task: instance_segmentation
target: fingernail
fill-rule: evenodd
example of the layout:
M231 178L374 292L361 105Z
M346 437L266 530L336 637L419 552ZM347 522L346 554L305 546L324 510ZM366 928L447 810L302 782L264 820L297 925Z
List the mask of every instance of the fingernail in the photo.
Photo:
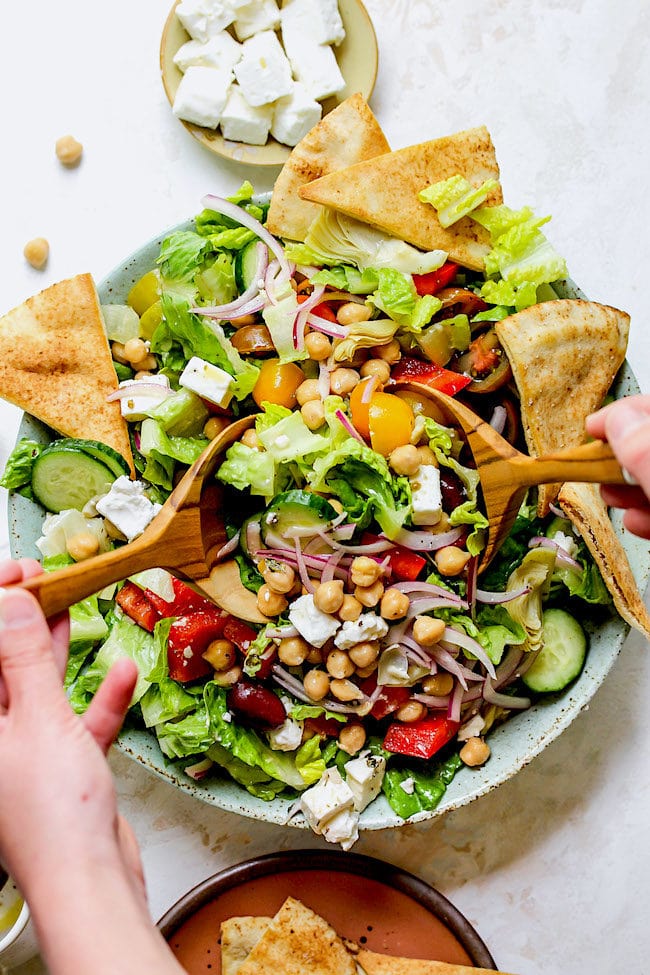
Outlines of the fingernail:
M610 415L606 421L606 431L608 440L620 440L637 427L650 424L650 417L646 412L641 412L634 408L626 405L611 411Z
M19 590L11 591L4 589L0 591L0 626L10 629L19 628L33 621L38 616L38 609L30 595Z

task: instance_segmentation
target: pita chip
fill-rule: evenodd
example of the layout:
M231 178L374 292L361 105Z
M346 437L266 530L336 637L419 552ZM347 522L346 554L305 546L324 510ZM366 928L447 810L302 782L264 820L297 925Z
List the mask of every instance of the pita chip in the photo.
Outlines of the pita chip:
M497 975L493 970L434 961L394 957L361 949L356 956L359 964L366 975Z
M441 249L447 252L450 259L470 268L483 270L485 256L491 248L489 233L469 217L464 217L448 228L441 227L435 208L419 200L418 193L429 185L459 174L465 177L472 186L479 187L487 179L499 180L499 170L490 134L484 126L391 152L324 176L306 184L298 191L301 199L327 206L357 219L385 233L405 241L425 251ZM500 185L487 196L486 206L503 203Z
M597 485L581 483L565 483L560 490L558 500L563 510L581 536L599 568L604 581L614 601L617 611L624 620L650 640L650 616L640 595L625 551L609 517L607 508L602 499Z
M358 975L355 963L342 941L331 926L322 918L300 902L288 897L246 959L238 970L238 975L268 975L275 972L286 975Z
M286 239L303 241L311 223L318 215L320 207L300 198L298 194L300 187L313 180L390 151L390 147L375 117L363 96L357 93L346 99L314 126L294 148L279 175L274 187L266 225L270 232Z
M520 398L525 439L531 456L538 456L583 443L585 439L585 418L600 406L625 358L630 320L627 314L614 308L583 300L560 299L541 303L513 315L496 324L496 333L509 359ZM557 495L560 485L541 485L538 491L538 514L548 514L550 504Z
M245 916L226 919L221 924L221 967L222 975L237 975L243 963L265 932L273 918L266 916Z
M107 397L118 385L94 283L90 274L82 274L52 285L0 318L0 396L37 418L64 436L96 440L111 446L127 459L133 472L133 462L128 433L118 402L107 402Z

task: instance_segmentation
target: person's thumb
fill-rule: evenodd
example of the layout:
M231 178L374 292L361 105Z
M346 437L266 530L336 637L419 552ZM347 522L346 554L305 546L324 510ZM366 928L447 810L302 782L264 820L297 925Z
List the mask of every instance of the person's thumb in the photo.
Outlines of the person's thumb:
M39 605L31 594L18 588L0 591L0 668L6 687L10 706L29 696L32 700L48 687L61 685L51 647L51 635Z
M639 404L622 400L605 415L605 430L606 436L621 466L632 475L645 492L646 496L650 495L650 413Z

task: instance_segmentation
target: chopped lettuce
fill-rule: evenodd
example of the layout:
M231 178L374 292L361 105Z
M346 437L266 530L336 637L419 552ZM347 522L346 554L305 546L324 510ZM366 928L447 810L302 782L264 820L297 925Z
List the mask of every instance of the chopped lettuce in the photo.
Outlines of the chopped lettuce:
M186 388L182 388L170 394L159 404L147 413L150 418L157 421L164 432L170 436L183 437L196 437L201 435L205 424L209 416L208 411L200 397Z
M189 466L197 459L208 444L207 437L184 437L168 436L159 422L149 418L142 421L140 437L140 452L146 460L143 476L148 481L167 491L172 491L174 470L177 462Z
M276 467L273 457L266 451L260 451L237 441L227 450L225 459L217 471L217 476L220 481L242 491L248 488L252 495L270 498L275 494L275 475Z
M329 446L328 438L312 432L306 425L300 412L293 412L262 430L258 429L258 436L261 442L276 463L286 462L317 453L321 453L327 450Z
M180 282L191 280L194 276L202 263L209 246L208 241L193 231L175 231L163 240L158 259L163 279Z
M447 787L462 766L462 760L456 753L430 770L424 771L418 768L411 768L399 766L388 767L382 783L382 790L390 806L401 818L406 819L418 812L435 809L444 795ZM409 788L402 788L406 783Z
M307 350L297 348L294 338L294 324L300 308L296 293L287 282L286 289L276 295L276 302L269 305L263 310L262 315L271 337L281 363L303 360L309 357Z
M435 183L420 191L418 196L421 201L430 204L436 209L439 221L442 227L446 228L452 225L484 203L489 193L499 185L495 179L487 179L480 187L473 187L462 175L458 174L447 179Z
M355 294L368 294L378 289L379 282L377 270L370 268L366 268L362 271L350 265L341 265L328 268L323 268L311 277L312 283L326 285Z
M136 663L138 670L138 676L130 705L137 703L143 696L151 684L149 676L156 662L156 643L152 635L134 623L125 615L116 616L107 638L98 651L90 666L80 674L77 683L80 689L88 694L95 694L112 665L118 660L127 657Z
M70 643L94 643L107 637L109 629L99 608L97 595L92 595L71 606L69 610L70 626ZM45 572L55 571L69 565L75 564L73 560L68 554L44 557L42 561L43 568Z
M441 300L433 295L418 296L412 277L393 268L381 268L378 272L378 289L369 297L371 302L401 326L415 332L419 332L442 306Z
M0 486L32 498L31 483L33 465L45 445L23 437L14 448L7 461L4 472L0 481Z
M237 296L237 287L235 279L233 259L227 253L220 253L212 264L208 265L201 271L196 274L195 281L199 299L208 303L220 305L231 301Z

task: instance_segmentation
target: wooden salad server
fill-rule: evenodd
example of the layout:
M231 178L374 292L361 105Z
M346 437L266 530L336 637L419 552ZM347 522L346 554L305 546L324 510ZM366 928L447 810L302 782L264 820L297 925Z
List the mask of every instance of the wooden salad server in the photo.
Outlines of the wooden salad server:
M611 484L626 484L631 482L615 458L610 446L603 441L597 440L540 457L531 457L520 452L468 407L448 395L418 383L400 383L398 388L407 389L433 401L452 426L460 427L464 433L480 476L484 510L489 522L486 546L482 554L479 571L486 568L512 527L528 488L542 484L572 481Z
M110 551L50 573L41 574L19 584L33 593L48 617L58 614L80 600L100 591L108 585L150 568L162 568L183 579L226 611L244 620L260 623L268 621L257 608L256 595L241 585L237 564L232 560L219 562L216 555L226 542L225 522L221 510L224 492L212 476L226 449L254 424L254 415L234 422L212 441L185 474L159 512L142 534L131 542Z

